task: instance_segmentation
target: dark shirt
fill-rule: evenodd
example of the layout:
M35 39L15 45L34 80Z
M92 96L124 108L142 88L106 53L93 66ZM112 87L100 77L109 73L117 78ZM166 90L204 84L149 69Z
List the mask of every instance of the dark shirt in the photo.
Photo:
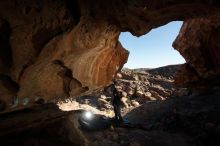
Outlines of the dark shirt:
M117 91L117 90L114 85L114 83L112 87L113 101L113 105L120 105L121 103L122 93Z

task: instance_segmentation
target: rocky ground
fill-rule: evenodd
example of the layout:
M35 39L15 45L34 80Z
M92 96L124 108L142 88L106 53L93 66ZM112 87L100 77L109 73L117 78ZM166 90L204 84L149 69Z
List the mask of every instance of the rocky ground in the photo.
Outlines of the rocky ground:
M53 104L47 104L20 111L13 112L9 114L2 114L0 117L0 129L1 145L11 145L40 146L44 145L59 146L110 146L186 146L220 146L220 87L203 93L194 93L189 96L185 96L169 98L164 101L160 101L148 102L134 109L124 116L135 126L131 127L112 126L106 129L95 131L86 131L82 129L78 122L84 112L83 110L76 110L64 112L60 110ZM90 125L97 124L96 118L92 118ZM99 115L95 115L97 118Z
M182 96L190 93L188 89L178 89L173 85L174 79L175 74L179 68L179 65L171 65L154 69L131 69L123 68L121 72L118 74L117 85L116 83L117 88L121 90L123 95L122 100L122 114L124 115L133 109L149 102L160 101L166 100L168 98L175 96ZM100 90L81 97L77 97L76 99L69 99L65 101L62 101L58 104L61 109L66 111L71 110L82 109L89 110L98 114L103 114L110 117L114 116L112 103L112 95L111 90L104 91L103 89Z

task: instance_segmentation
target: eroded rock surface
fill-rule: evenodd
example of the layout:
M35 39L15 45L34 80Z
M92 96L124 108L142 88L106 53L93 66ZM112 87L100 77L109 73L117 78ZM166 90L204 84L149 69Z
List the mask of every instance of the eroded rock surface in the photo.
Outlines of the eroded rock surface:
M201 88L214 86L219 85L220 65L220 60L218 56L220 56L220 48L219 44L220 32L219 17L214 18L216 19L210 18L200 18L188 20L184 23L177 38L176 39L173 45L183 56L186 60L187 64L183 65L182 69L177 76L176 81L177 85L193 87L199 87Z
M76 2L60 1L44 1L40 2L36 1L16 1L1 2L1 9L0 13L3 17L0 21L0 29L2 46L1 50L0 73L16 83L19 87L16 93L1 89L1 100L7 108L17 108L32 104L40 98L46 102L55 99L62 99L67 97L81 94L89 90L99 88L109 83L117 71L121 69L122 65L127 61L128 53L121 45L118 41L119 31L117 27L105 21L95 21L87 17L79 15L79 7ZM14 10L7 9L14 6ZM2 88L6 88L1 83ZM14 103L16 99L16 104Z

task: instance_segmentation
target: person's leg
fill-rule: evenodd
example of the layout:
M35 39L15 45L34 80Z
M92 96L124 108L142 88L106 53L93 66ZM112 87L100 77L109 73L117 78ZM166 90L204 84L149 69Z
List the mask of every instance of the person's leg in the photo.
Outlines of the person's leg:
M115 119L118 120L117 105L115 104L112 106L114 107Z
M118 116L118 120L121 121L123 120L121 114L121 107L120 102L117 107Z
M114 104L114 105L115 119L119 121L122 121L121 110L121 105L119 104Z

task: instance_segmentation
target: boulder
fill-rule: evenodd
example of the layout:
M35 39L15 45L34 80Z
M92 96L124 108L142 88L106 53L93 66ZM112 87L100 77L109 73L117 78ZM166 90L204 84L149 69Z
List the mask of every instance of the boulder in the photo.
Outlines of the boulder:
M164 100L165 98L161 96L156 92L152 90L150 91L152 95L152 97L153 97L157 99L158 100Z
M98 101L98 105L101 107L107 107L105 106L109 104L109 102L101 98L99 98Z
M128 108L129 106L127 102L128 99L126 97L122 97L121 100L123 107Z
M137 101L133 100L131 100L131 104L135 107L138 107L140 105Z
M100 98L104 100L108 99L107 98L106 95L100 95Z

